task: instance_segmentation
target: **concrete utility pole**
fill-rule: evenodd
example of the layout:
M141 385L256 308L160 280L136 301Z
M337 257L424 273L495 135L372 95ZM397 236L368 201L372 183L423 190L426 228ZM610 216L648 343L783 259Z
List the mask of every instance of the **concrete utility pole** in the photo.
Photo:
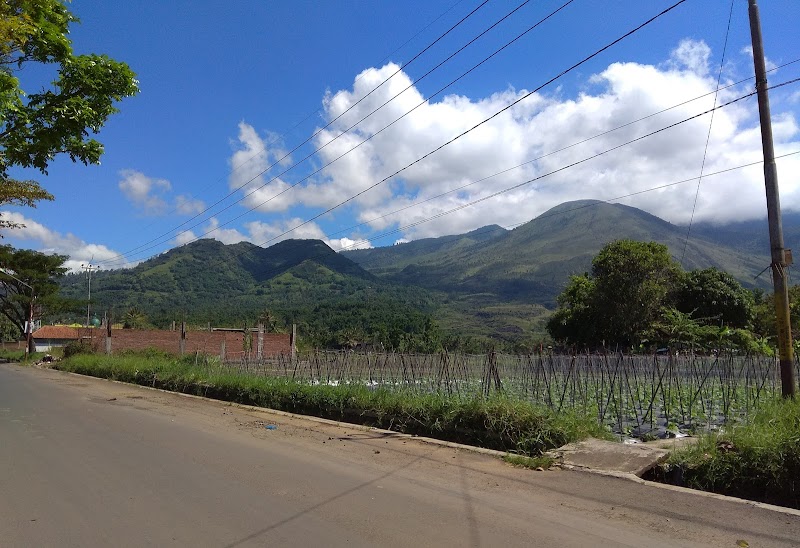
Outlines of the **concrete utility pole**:
M791 253L784 249L777 171L774 155L774 151L763 44L758 6L756 0L749 0L749 15L762 139L764 162L764 170L771 252L771 267L773 280L782 390L783 397L794 397L796 390L794 375L793 351L790 321L787 268L791 261Z
M100 270L100 266L94 265L90 263L81 264L81 268L86 272L88 281L88 291L87 310L87 314L86 327L88 328L90 324L90 312L91 290L91 277L93 272Z

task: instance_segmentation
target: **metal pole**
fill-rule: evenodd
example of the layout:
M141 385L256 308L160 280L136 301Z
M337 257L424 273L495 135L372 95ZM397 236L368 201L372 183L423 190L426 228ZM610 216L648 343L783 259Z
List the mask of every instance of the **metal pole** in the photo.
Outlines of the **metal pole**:
M771 252L771 266L773 279L782 391L783 397L793 397L796 392L793 365L793 356L787 275L787 259L784 246L776 164L774 158L774 151L763 44L758 6L756 0L749 0L749 15L760 120L764 161L764 170Z
M88 275L88 288L87 311L87 315L86 326L88 329L90 322L90 313L91 291L91 266L89 266Z
M32 350L33 315L34 307L34 299L35 297L33 288L31 286L31 298L29 308L28 321L26 341L26 359Z
M100 266L93 265L90 263L85 264L81 264L81 268L85 270L87 275L88 281L88 293L87 312L86 327L88 328L90 325L90 315L91 293L91 277L93 272L99 270Z

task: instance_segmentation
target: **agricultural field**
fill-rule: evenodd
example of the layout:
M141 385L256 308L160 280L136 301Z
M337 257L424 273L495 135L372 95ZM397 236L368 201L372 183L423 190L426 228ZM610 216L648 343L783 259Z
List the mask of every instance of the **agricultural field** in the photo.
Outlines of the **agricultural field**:
M466 399L496 395L548 408L556 413L569 411L595 417L598 423L619 436L652 439L717 430L725 425L741 422L762 404L780 395L780 382L776 358L732 353L707 356L690 354L668 355L578 354L571 356L547 354L514 355L491 353L484 355L450 354L419 354L318 351L299 355L295 360L281 359L258 361L243 357L225 363L223 367L258 376L275 376L313 385L356 385L417 395L437 394Z

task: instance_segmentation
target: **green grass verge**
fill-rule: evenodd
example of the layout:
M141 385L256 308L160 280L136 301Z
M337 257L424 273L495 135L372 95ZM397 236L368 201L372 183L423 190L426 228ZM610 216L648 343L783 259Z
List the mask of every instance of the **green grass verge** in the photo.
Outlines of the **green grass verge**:
M42 352L34 352L26 359L25 349L0 349L0 360L6 360L10 362L29 363L41 360L48 353ZM50 354L56 356L58 354L52 353Z
M77 355L52 365L57 369L223 400L378 427L533 456L566 443L590 437L610 437L608 431L597 424L596 418L568 413L556 413L549 409L500 396L467 399L441 394L424 395L384 389L370 389L362 385L311 385L282 378L253 376L234 372L212 365L194 365L194 358L182 360L152 353L148 356L138 355L105 356L97 355Z
M549 469L554 464L555 459L545 456L538 456L534 457L509 453L503 457L504 461L514 466L523 468L534 469Z
M705 435L694 445L673 453L665 464L655 471L655 479L707 491L796 508L800 508L800 399L786 400L777 399L766 403L745 423L730 427L723 433Z

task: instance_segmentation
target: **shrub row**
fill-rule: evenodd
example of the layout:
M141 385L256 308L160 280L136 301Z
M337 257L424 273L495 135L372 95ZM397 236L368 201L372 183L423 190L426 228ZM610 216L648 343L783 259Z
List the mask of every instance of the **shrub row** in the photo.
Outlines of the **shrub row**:
M487 398L466 398L438 393L425 395L382 388L372 389L363 385L315 385L297 382L285 378L263 377L231 372L220 367L194 364L194 358L183 360L156 355L147 356L130 354L121 356L77 355L54 365L62 370L245 404L372 426L500 450L535 456L564 444L591 436L608 437L609 433L592 417L554 411L500 395Z

